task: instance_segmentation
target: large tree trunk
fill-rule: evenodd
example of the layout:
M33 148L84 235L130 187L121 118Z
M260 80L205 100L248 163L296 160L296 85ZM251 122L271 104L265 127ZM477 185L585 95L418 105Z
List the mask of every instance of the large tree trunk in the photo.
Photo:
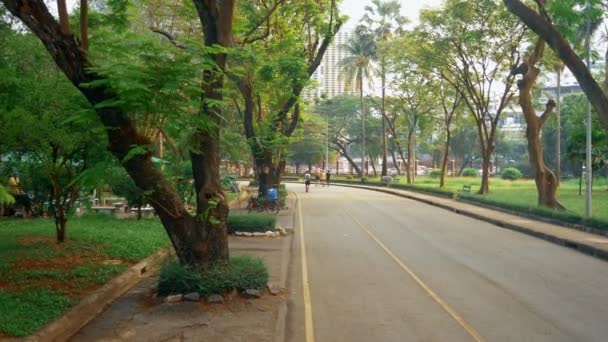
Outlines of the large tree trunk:
M397 171L397 175L401 175L401 173L396 157L394 149L391 149L391 155L394 166L395 167Z
M360 177L364 176L363 175L362 171L352 158L346 151L346 147L341 144L337 142L335 142L339 149L339 153L347 159L352 168L357 174Z
M399 155L401 159L401 160L406 168L406 175L408 171L409 173L409 165L408 161L405 156L403 149L401 146L401 144L397 142L396 144L398 149Z
M484 195L489 194L489 180L491 165L491 158L494 152L493 145L493 140L491 136L488 141L484 143L480 143L481 147L482 161L482 180L480 188L477 194Z
M382 163L382 167L381 176L387 176L387 140L386 123L385 100L385 87L386 77L384 56L382 56L381 67L381 81L382 85L381 98L381 113L383 141Z
M541 128L546 121L551 115L556 105L555 101L549 99L544 112L539 118L534 109L531 94L532 88L540 72L536 65L541 59L543 55L545 42L542 38L539 38L533 51L528 58L526 64L517 69L524 77L517 83L519 91L519 102L527 124L526 131L530 164L534 173L539 205L556 209L565 209L559 202L557 198L557 189L559 184L557 178L544 162L543 152L540 137Z
M66 234L67 218L62 210L59 214L56 208L55 219L56 234L57 242L60 243L64 243L66 239Z
M413 151L412 144L412 138L408 136L407 145L407 184L412 184L414 180L412 173L416 172L416 170L412 171L412 157L414 153Z
M213 164L216 157L215 145L207 143L203 136L213 133L197 132L195 138L203 144L195 147L202 154L194 156L193 167L195 171L197 192L197 208L207 208L194 217L188 213L177 193L152 163L150 153L136 155L129 159L124 159L135 146L150 145L149 139L139 135L134 120L119 108L105 106L96 110L97 116L105 127L108 137L110 151L118 159L137 186L148 193L148 199L157 212L181 262L198 267L205 268L216 262L227 260L228 254L226 239L225 219L228 208L217 179L219 164ZM91 70L89 62L72 34L63 33L60 26L50 13L42 0L1 0L9 11L20 19L42 42L58 66L85 97L93 107L102 102L114 101L116 96L111 89L102 87L81 87L82 84L89 84L103 78ZM230 46L234 4L233 0L225 0L220 3L214 0L204 1L194 0L205 32L205 45ZM203 92L203 98L221 99L222 75L218 73L205 73L203 83L206 88ZM226 54L214 54L213 57L220 68L225 66ZM214 112L206 112L207 108L203 104L201 114L207 115L214 120L220 116ZM215 135L212 140L219 140L219 135Z
M374 158L370 155L369 154L369 159L371 164L374 176L375 178L377 175L377 173L374 161Z
M449 127L448 128L446 132L446 141L444 149L443 157L442 162L440 180L440 188L443 188L445 185L445 175L446 173L449 154L449 148L451 140L451 133ZM452 170L452 173L454 173L454 170Z
M520 18L525 25L533 31L549 45L562 61L566 64L577 80L589 100L593 105L604 127L608 129L608 99L602 90L601 86L595 81L590 71L582 60L575 52L567 41L545 17L537 13L518 0L503 0L508 10Z
M81 46L84 51L88 53L89 43L88 30L89 22L88 24L89 19L88 12L88 0L80 0L80 32Z

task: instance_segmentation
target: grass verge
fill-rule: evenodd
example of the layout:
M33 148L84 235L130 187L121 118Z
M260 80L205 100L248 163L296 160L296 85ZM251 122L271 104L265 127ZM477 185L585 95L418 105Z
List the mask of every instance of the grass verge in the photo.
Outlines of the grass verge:
M608 231L608 210L604 209L608 206L608 180L602 179L596 179L594 188L592 206L593 217L589 218L584 218L585 206L584 188L580 196L578 180L574 179L561 182L559 190L560 201L568 210L561 212L537 206L537 195L534 181L528 179L512 181L495 178L490 179L490 195L478 195L474 192L479 189L481 182L479 177L453 177L446 178L446 184L445 188L439 188L439 180L424 176L417 177L415 186L406 184L405 176L401 176L399 183L390 185L393 188L428 193L492 206L514 211L551 219L561 222L582 225L604 231ZM335 181L350 184L362 184L361 179L348 179L344 177L336 177ZM381 186L380 177L369 177L364 185ZM463 185L471 185L471 192L462 192Z
M276 216L268 214L258 213L251 213L249 214L230 214L227 219L228 233L232 234L238 231L243 232L260 232L273 231L276 223Z
M132 220L116 220L106 215L92 215L81 218L72 218L68 223L68 241L60 245L55 242L53 221L48 219L17 220L1 219L0 224L0 334L18 337L26 336L36 332L48 322L58 317L87 294L106 283L132 265L162 248L171 245L158 219Z
M268 279L268 271L260 258L244 255L231 258L229 265L217 265L204 272L197 271L189 266L182 265L176 260L171 261L164 265L160 273L158 291L159 295L164 296L174 294L184 294L192 292L198 292L203 296L207 296L213 294L224 294L232 290L261 289L266 286Z

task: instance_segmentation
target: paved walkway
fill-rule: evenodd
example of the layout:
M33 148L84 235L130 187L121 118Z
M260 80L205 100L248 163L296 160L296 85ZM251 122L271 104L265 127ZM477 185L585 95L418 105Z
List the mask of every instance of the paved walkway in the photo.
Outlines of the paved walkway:
M283 333L285 311L287 291L283 288L277 296L266 295L259 299L247 299L236 296L226 300L224 305L187 302L172 304L161 303L153 297L159 276L155 275L143 280L136 286L120 297L102 314L79 331L70 341L76 342L101 341L139 341L144 342L177 341L272 341L278 333ZM292 236L278 238L256 237L237 237L229 236L230 255L250 254L262 258L269 271L269 283L282 288L286 287L288 265ZM294 208L295 198L289 198L287 204L289 208L280 212L277 217L277 225L289 229L293 229Z
M576 249L584 253L606 260L608 260L608 238L594 234L536 220L466 203L452 199L438 196L434 196L405 190L368 186L336 184L334 185L360 188L387 193L419 201L453 211L457 213L465 215L492 223L502 227L514 230L531 235L568 247Z

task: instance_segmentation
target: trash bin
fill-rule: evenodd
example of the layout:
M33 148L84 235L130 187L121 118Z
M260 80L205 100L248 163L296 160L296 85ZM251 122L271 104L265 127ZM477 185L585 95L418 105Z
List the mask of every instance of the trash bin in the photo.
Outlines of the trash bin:
M276 188L269 188L267 193L270 200L274 201L278 199L278 195L277 190Z

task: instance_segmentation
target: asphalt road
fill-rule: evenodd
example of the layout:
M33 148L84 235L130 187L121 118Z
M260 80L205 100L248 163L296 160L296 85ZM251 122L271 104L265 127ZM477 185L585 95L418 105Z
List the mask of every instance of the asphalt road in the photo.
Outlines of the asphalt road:
M418 202L372 191L339 187L324 188L311 186L311 192L304 193L304 185L290 185L289 190L296 192L300 200L302 228L297 223L289 285L292 292L287 320L287 341L593 341L608 341L608 263L541 240Z

